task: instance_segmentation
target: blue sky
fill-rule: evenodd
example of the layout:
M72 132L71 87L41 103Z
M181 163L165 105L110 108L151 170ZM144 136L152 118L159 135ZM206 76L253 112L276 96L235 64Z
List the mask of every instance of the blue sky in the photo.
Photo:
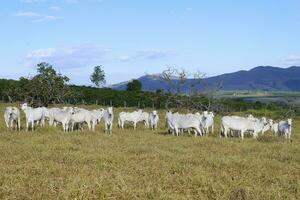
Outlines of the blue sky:
M78 0L0 0L0 23L1 27L0 40L0 78L16 78L34 75L36 64L42 61L48 62L62 73L70 77L72 83L90 85L89 77L95 65L103 65L107 78L108 84L115 83L138 77L147 73L158 73L164 70L168 66L183 68L191 72L198 71L204 72L211 76L244 69L249 69L261 65L270 65L284 67L300 64L300 0L294 0L277 1L271 0L202 0Z

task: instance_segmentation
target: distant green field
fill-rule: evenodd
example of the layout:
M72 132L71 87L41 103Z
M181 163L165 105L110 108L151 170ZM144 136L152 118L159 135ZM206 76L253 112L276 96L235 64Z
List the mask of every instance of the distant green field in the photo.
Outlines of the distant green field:
M285 97L300 97L300 92L284 91L251 91L243 90L239 90L237 91L220 91L215 94L217 95L227 97L227 96L244 97Z
M114 124L113 135L109 136L103 133L103 124L97 126L96 132L85 131L81 132L62 133L61 127L55 128L51 127L39 128L33 132L22 132L8 131L4 126L3 115L0 116L0 198L5 199L219 199L280 200L284 199L297 200L300 195L300 119L294 119L292 142L289 142L282 138L274 137L270 132L256 139L247 138L243 141L237 138L224 139L219 137L219 122L220 116L217 116L215 133L205 137L197 137L185 135L178 137L168 135L164 125L164 110L159 110L160 120L158 131L150 131L139 124L136 132L130 127L120 131ZM8 104L0 104L1 113ZM120 111L125 109L116 109L115 116ZM24 117L21 122L24 128ZM96 108L90 105L89 109Z
M271 102L280 102L288 104L296 105L300 105L300 92L280 91L247 91L242 90L240 91L221 91L216 93L215 96L218 98L240 98L246 101L258 101L266 103Z

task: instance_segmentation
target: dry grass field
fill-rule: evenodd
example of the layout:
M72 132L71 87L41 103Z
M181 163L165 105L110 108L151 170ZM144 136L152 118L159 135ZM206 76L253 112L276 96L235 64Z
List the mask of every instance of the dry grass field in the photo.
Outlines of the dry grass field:
M195 137L186 135L178 137L167 135L164 126L164 112L160 111L161 120L159 129L153 132L145 129L141 123L135 132L130 127L123 131L119 130L114 126L113 135L109 136L103 133L103 124L97 126L97 132L79 132L63 133L59 127L55 129L51 127L39 128L33 132L26 132L6 131L2 113L0 119L0 199L7 199L165 199L227 199L231 200L240 199L267 199L271 200L294 199L300 199L300 119L294 120L292 142L288 142L282 138L276 138L269 133L256 139L247 138L243 141L237 138L225 139L219 137L219 123L217 118L215 134L203 137ZM8 104L0 104L1 113ZM24 128L24 118L22 124Z

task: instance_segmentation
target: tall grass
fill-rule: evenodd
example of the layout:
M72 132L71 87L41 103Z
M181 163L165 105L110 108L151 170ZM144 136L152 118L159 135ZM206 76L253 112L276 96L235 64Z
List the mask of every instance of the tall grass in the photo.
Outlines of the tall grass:
M227 139L219 138L219 116L216 121L216 132L212 135L194 138L186 135L178 137L167 135L164 126L164 111L160 111L161 119L158 130L153 132L144 128L140 123L136 131L128 127L123 131L117 129L115 124L112 137L103 133L103 125L98 125L96 132L85 131L81 132L63 133L60 127L56 128L49 127L39 128L33 132L6 131L2 114L0 120L0 199L6 199L223 199L279 199L299 199L300 193L300 140L299 131L300 119L295 120L291 143L282 138L275 138L269 133L256 139L247 138L243 141L237 138ZM2 111L6 105L1 103L0 108Z

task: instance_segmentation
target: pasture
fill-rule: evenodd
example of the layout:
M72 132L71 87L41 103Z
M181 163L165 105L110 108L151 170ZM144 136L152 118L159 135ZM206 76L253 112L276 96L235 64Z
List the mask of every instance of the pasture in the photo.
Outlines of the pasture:
M299 199L300 193L300 119L295 119L293 125L292 142L288 142L283 138L274 137L270 132L256 139L250 138L241 139L237 138L224 139L219 137L219 122L220 116L216 116L215 133L209 136L197 137L185 135L177 137L167 134L164 118L165 111L159 110L160 120L158 130L152 131L144 128L143 124L138 124L137 130L133 131L132 127L120 131L117 127L117 113L123 109L114 109L115 117L112 137L103 133L103 123L96 126L96 132L89 131L64 133L60 127L55 128L47 126L43 128L38 127L34 132L21 132L6 130L3 118L3 110L9 104L0 104L1 113L0 118L0 199L7 199L223 199L281 199ZM24 131L24 115L23 112L21 124ZM90 105L89 110L96 107Z

